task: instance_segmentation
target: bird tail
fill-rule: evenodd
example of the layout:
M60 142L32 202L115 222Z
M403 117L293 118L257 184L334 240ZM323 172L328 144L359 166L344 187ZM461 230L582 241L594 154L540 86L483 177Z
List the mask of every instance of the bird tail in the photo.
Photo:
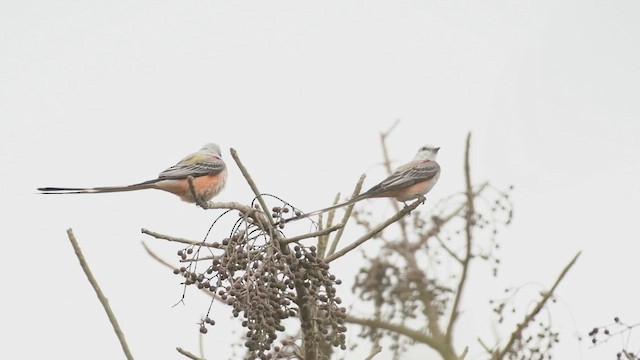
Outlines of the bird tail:
M155 180L146 181L141 183L125 186L102 187L86 188L78 188L56 187L44 187L36 189L42 194L84 194L101 193L120 192L140 190L144 189L157 188L156 184L160 179L153 179Z
M342 207L350 205L355 203L366 198L365 193L355 197L347 201L325 208L311 212L303 214L299 216L287 219L284 221L285 223L310 217L323 213Z

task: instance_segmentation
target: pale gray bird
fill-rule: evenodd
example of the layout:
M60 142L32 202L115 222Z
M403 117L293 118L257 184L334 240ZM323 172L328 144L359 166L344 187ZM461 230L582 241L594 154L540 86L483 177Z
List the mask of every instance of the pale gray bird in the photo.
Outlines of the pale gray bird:
M363 193L345 202L288 219L288 221L300 219L312 216L341 207L352 204L365 199L374 198L387 197L394 198L398 201L404 202L419 198L429 192L436 183L440 175L440 165L435 161L440 147L435 147L431 145L425 145L420 148L412 161L399 167L390 175L380 183Z

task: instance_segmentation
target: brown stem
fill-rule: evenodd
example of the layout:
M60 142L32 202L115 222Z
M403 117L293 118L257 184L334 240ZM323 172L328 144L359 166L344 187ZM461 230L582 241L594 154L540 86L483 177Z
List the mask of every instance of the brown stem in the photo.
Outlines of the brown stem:
M195 360L204 360L204 358L199 357L196 355L190 352L179 347L177 347L176 350L181 354L185 356L190 359Z
M314 237L321 236L328 234L342 228L345 225L341 223L324 229L293 237L289 238L284 238L280 240L282 244L287 244L305 239Z
M509 340L502 350L493 357L493 360L504 360L511 350L514 344L517 340L522 338L522 334L529 324L544 307L546 303L551 297L559 284L577 260L581 253L579 251L570 262L562 271L549 291L545 292L541 300L536 305L532 311L527 315L521 323L517 325L516 330L511 335Z
M372 229L364 235L352 243L348 245L339 251L325 258L325 262L329 263L330 262L346 254L360 245L373 237L384 229L409 213L422 203L425 199L423 198L417 200L411 204L407 206L384 222L378 225Z
M445 335L450 343L452 338L452 333L459 314L459 307L466 282L470 263L472 256L472 233L474 217L474 195L471 180L469 155L470 151L470 147L471 133L468 133L466 141L464 169L466 189L467 204L466 205L467 209L466 213L465 230L466 244L465 255L462 261L462 272L459 281L449 321Z
M384 321L380 321L372 319L366 319L358 318L347 314L345 321L349 323L356 324L372 328L376 328L385 330L405 336L417 342L422 343L432 348L442 355L446 359L451 359L458 358L451 351L449 347L444 343L436 340L420 331L415 330L402 325L389 323Z
M111 324L124 352L127 359L129 360L133 360L133 357L127 344L125 337L111 308L110 307L108 300L100 288L97 281L94 277L87 262L86 261L72 230L68 228L67 233L68 237L74 249L76 255L87 278L94 290L108 317Z

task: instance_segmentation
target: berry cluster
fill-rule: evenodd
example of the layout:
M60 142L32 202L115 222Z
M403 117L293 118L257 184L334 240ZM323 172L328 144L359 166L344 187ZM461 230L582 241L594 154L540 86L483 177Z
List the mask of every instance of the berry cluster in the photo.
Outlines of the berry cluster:
M405 323L426 324L429 331L444 332L441 326L452 312L460 286L465 286L464 279L459 269L468 267L470 262L477 260L489 261L495 276L500 262L498 256L499 244L497 238L498 228L510 224L513 214L513 208L510 198L511 187L506 191L498 190L487 183L473 190L474 206L470 210L467 197L463 192L434 204L428 216L420 210L414 210L410 217L401 219L398 223L400 232L385 231L374 236L380 240L380 252L365 257L365 264L358 273L353 290L364 301L374 304L376 321L394 323ZM394 342L391 348L397 358L412 343L389 332L383 334L377 329L365 329L364 335L375 343L383 335L389 335ZM354 215L358 224L368 231L372 231L376 222L373 214L355 210ZM449 266L453 263L461 266Z
M345 326L346 308L340 307L341 301L334 286L342 282L329 272L329 265L317 256L316 247L296 243L284 244L280 241L283 237L279 230L272 229L264 230L246 217L241 216L234 228L231 236L219 242L194 244L177 252L180 259L186 265L173 272L184 277L184 286L193 285L212 294L215 298L231 307L233 316L241 319L241 324L246 329L244 345L247 351L247 359L267 359L289 356L281 351L282 347L272 345L284 329L283 320L291 318L300 318L305 346L315 342L345 349ZM200 324L200 331L206 334L208 325L214 325L215 321L210 318L211 307ZM274 208L272 216L280 224L287 207ZM203 256L204 250L209 254Z
M592 344L597 345L604 343L614 337L622 337L623 348L617 352L616 359L635 360L640 359L638 352L634 352L629 349L631 334L632 329L640 325L640 323L629 325L621 321L619 317L614 317L614 323L603 326L593 328L588 334L591 339Z

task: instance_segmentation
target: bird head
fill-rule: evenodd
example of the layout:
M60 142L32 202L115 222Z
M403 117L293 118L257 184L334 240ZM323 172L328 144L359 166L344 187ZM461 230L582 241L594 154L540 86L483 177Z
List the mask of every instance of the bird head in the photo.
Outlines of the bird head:
M432 145L423 145L425 146L420 147L414 159L415 160L430 160L435 161L440 147L436 147Z
M221 152L220 147L216 144L212 143L208 143L204 145L200 150L201 151L214 154L220 157L221 157Z

